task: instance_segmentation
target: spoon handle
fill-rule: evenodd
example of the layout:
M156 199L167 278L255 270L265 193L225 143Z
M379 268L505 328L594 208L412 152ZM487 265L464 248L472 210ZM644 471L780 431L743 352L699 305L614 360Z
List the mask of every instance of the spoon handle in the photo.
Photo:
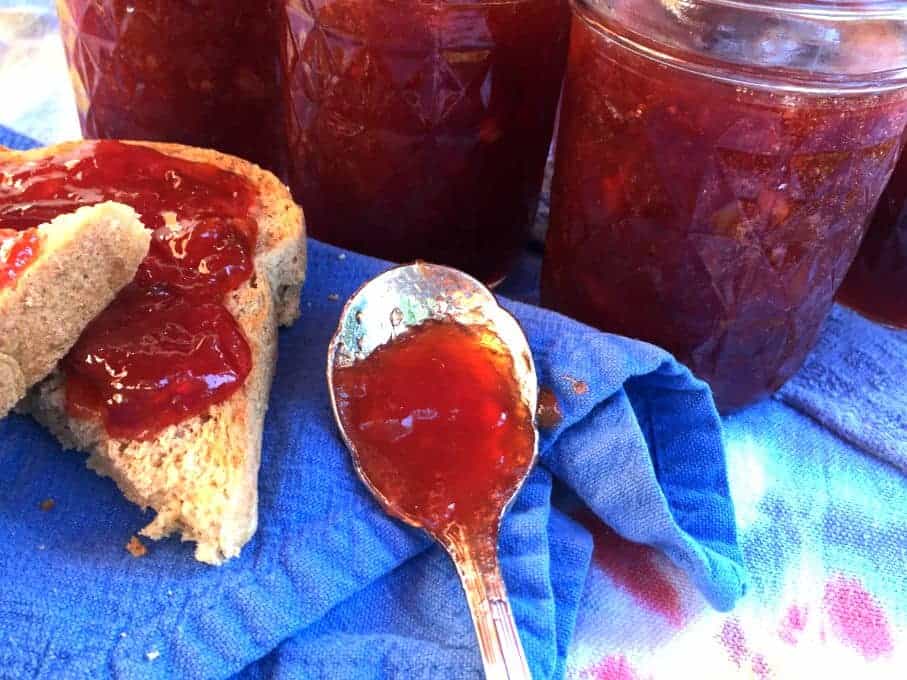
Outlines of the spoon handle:
M531 676L513 615L500 569L497 551L497 532L491 535L476 537L462 537L449 543L446 548L455 564L465 591L479 642L486 680L531 680Z

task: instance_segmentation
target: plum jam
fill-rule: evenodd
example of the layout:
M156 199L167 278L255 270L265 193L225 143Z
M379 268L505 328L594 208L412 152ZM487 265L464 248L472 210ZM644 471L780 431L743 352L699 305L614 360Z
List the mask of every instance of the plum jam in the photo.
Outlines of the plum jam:
M883 194L861 247L837 295L837 300L871 319L893 327L907 329L907 209L907 154L903 154L889 184Z
M36 229L21 231L0 228L0 292L5 288L12 287L21 276L25 269L36 260L40 252L40 238Z
M490 331L439 321L429 321L411 329L354 364L334 370L333 379L339 417L356 450L358 465L392 512L442 537L455 528L478 530L496 529L501 509L517 487L531 461L534 447L533 418L518 391L510 355L497 351L486 336Z
M167 141L220 150L254 161L280 175L285 171L286 142L283 134L282 89L279 53L284 12L279 0L193 0L57 0L58 10L83 131L86 137Z
M568 0L480 0L452 2L437 0L288 0L288 34L283 56L290 97L287 126L290 146L290 183L296 197L304 205L311 235L341 246L394 261L422 259L462 268L486 282L500 281L525 243L536 210L564 68L569 24Z
M206 411L211 405L224 401L243 385L252 367L252 353L239 325L224 304L224 297L251 277L258 224L249 216L256 199L254 187L240 176L206 164L178 159L138 145L104 141L83 143L59 155L39 161L0 163L0 229L25 230L86 205L112 199L133 206L153 232L151 247L132 283L92 322L63 361L68 412L77 417L101 417L111 437L149 438L165 427Z
M804 18L786 25L787 10L754 9L747 22L732 13L742 10L694 2L692 14L676 16L664 4L652 3L645 26L656 25L655 17L670 27L655 45L639 26L630 32L602 2L576 2L552 196L552 218L543 273L542 302L592 325L664 346L711 384L720 409L734 410L774 391L802 365L864 234L869 217L898 157L907 114L907 98L901 84L878 88L853 73L875 54L867 45L886 44L877 54L893 58L900 53L884 40L903 37L903 25L894 33L857 31L858 24L838 30L839 49L820 49L824 35ZM680 53L681 38L696 37L697 55ZM820 81L824 57L834 82ZM797 70L801 61L818 66ZM766 61L775 70L759 71Z

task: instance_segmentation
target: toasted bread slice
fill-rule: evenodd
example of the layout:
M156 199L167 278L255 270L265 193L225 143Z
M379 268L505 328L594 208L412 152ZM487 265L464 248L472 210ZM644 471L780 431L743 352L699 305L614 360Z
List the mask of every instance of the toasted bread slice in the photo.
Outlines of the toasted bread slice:
M237 320L252 350L253 367L244 385L227 400L209 408L205 414L165 428L152 440L137 441L111 438L100 421L69 417L66 411L63 378L58 371L30 391L24 407L55 434L64 446L89 452L89 466L100 474L110 476L133 503L156 510L156 518L140 533L155 540L179 531L183 539L196 542L195 559L215 565L237 555L257 528L257 483L263 426L276 360L278 325L289 325L298 317L300 292L305 270L305 243L303 215L284 185L271 174L246 161L212 151L171 144L140 143L178 158L207 163L246 177L258 188L258 199L251 211L258 224L254 277L228 295L225 304ZM73 143L18 154L24 160L41 158L72 149Z
M37 257L14 283L0 290L0 417L4 416L25 395L27 388L45 378L75 343L84 329L133 278L139 265L149 250L150 235L133 209L120 203L106 202L61 216L37 228L40 249Z

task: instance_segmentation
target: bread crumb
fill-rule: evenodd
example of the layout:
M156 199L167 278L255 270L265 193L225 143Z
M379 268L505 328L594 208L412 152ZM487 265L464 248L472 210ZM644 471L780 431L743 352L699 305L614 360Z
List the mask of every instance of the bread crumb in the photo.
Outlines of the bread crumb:
M152 650L148 652L145 655L148 661L153 661L159 657L160 653L156 650Z
M126 638L127 636L127 632L123 631L124 632L120 632L119 637L122 638Z
M332 293L327 296L328 300L332 301L336 301L339 300L339 294L333 293Z
M341 260L345 260L347 256L346 255L345 253L341 253L338 255L338 259Z
M147 547L141 542L137 536L132 536L128 543L125 545L126 549L132 556L137 558L145 556L147 553Z
M52 510L55 506L55 501L51 498L47 498L40 502L39 506L42 511L48 511Z

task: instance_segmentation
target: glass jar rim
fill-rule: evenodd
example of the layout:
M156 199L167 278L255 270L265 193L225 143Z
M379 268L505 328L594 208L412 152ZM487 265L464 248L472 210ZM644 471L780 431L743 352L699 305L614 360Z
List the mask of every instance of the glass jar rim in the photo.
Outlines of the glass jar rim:
M798 65L772 64L743 61L704 49L694 41L699 36L695 30L658 34L659 27L648 16L634 24L630 7L645 7L646 3L629 0L571 0L579 18L614 42L642 56L665 65L744 87L823 96L863 95L907 88L907 3L903 0L852 0L847 3L815 1L788 2L781 0L650 0L649 6L658 8L681 24L680 17L691 10L706 10L739 14L748 20L756 18L776 23L775 30L783 34L789 24L792 33L797 23L824 28L855 29L868 25L896 27L902 32L905 41L898 59L887 68L846 71L831 66L804 68ZM840 50L845 56L852 52Z
M907 3L902 0L853 0L846 2L819 0L800 2L790 2L782 0L693 0L689 4L711 5L759 13L788 15L794 17L843 21L907 21Z

